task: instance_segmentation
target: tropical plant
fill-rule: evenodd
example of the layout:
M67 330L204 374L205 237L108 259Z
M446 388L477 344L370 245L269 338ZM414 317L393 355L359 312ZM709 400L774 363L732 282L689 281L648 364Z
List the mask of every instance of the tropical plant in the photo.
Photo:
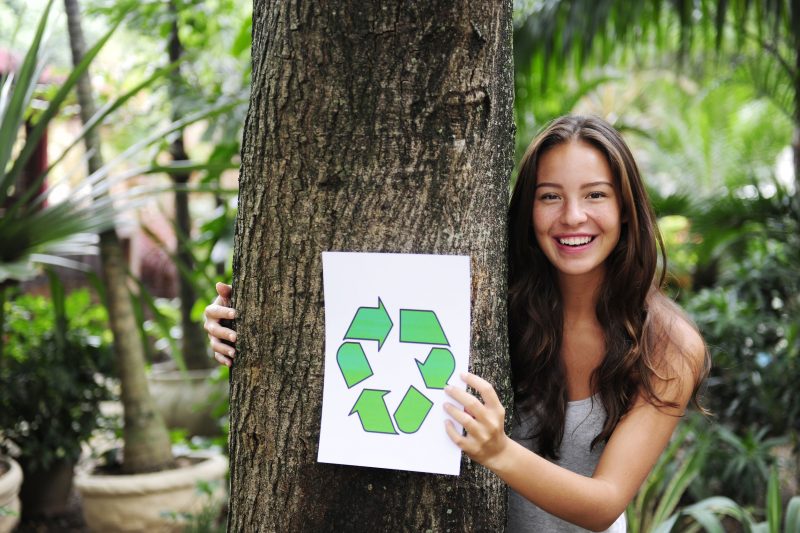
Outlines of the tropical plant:
M59 460L74 465L81 453L81 445L89 438L100 422L100 402L111 397L106 378L112 374L111 339L104 307L92 303L87 290L76 291L67 296L55 275L51 274L51 300L41 296L23 295L5 303L6 320L1 334L6 338L6 360L0 372L0 451L7 453L12 449L18 449L17 457L27 472L44 472Z
M700 430L704 424L704 420L696 417L690 420L682 423L659 460L626 510L628 529L631 533L649 533L652 528L668 519L674 512L692 482L700 473L706 460L711 442Z
M704 212L695 212L692 218L698 236L696 248L699 266L704 263L713 265L714 286L703 289L684 298L684 304L704 334L714 357L714 364L710 378L708 400L721 421L740 434L756 425L768 425L773 435L781 435L800 428L800 401L796 393L797 377L800 373L800 327L796 319L800 306L800 286L796 266L800 260L800 228L797 217L789 213L794 209L790 196L779 188L771 197L766 197L754 186L755 198L737 198L734 193L706 204Z
M757 523L748 509L728 498L719 496L710 497L682 509L654 529L654 533L694 533L702 530L708 532L723 532L727 530L720 517L729 517L739 523L743 531L747 533L800 533L800 496L793 496L786 505L785 513L782 508L777 470L773 469L770 475L766 498L766 507L763 513L767 520Z
M46 203L50 191L39 192L46 176L56 162L37 175L26 175L28 164L48 126L66 100L77 79L86 69L113 31L114 27L102 37L51 98L45 110L34 117L33 102L38 81L43 69L43 64L40 59L42 41L52 0L49 0L33 40L17 72L6 75L0 84L0 216L0 309L9 286L36 275L35 265L47 264L77 267L77 263L63 256L87 254L97 242L94 233L113 224L113 211L111 202L93 202L90 194L80 193L60 203ZM111 109L104 109L83 132L91 130L109 113ZM3 344L0 338L0 359L2 358ZM32 127L24 128L26 121L32 123ZM18 140L24 130L27 135ZM2 324L2 312L0 312L0 328Z
M612 59L617 62L631 62L652 50L671 50L683 62L692 50L704 50L711 53L726 50L741 54L753 85L766 94L791 118L795 131L800 130L800 93L795 80L799 79L800 35L796 22L798 6L791 2L781 1L759 2L716 0L685 0L628 2L623 0L556 0L536 2L531 6L529 16L517 26L514 36L516 62L520 69L536 68L544 80L560 76L568 64L580 68L589 65L606 64ZM795 182L800 184L800 154L795 153Z
M771 469L775 464L774 450L776 446L787 443L786 437L767 437L769 427L750 428L740 436L723 425L716 425L712 437L716 442L703 469L702 483L695 486L694 493L699 496L706 497L712 494L725 496L744 505L764 505L761 500L766 491Z
M152 49L166 50L170 63L179 65L170 74L166 94L156 105L156 111L175 120L203 106L232 95L244 102L248 93L249 51L250 19L247 15L249 10L235 0L211 0L200 4L183 0L153 3L146 3L125 0L112 3L95 3L90 13L115 19L121 13L129 13L126 26L144 40L152 43ZM205 305L209 284L198 286L191 274L197 270L193 231L195 227L189 209L189 194L199 189L193 183L203 188L219 183L220 171L208 171L202 174L191 168L173 164L173 170L167 173L174 184L172 218L177 244L170 253L179 275L177 280L181 317L179 332L180 353L174 352L179 366L192 369L209 367L210 362L206 339L196 312L199 304ZM238 155L244 107L239 107L210 121L202 138L215 144L207 163L228 170ZM173 163L188 159L187 152L203 152L202 147L189 150L180 131L164 139L160 148L168 154ZM217 206L225 201L217 194ZM226 36L237 35L231 43Z
M231 259L233 244L233 231L236 214L236 208L229 202L222 202L200 225L198 234L191 239L180 235L181 245L190 257L194 268L189 270L164 241L143 223L143 230L176 264L179 274L202 298L195 303L190 315L191 319L200 322L204 303L215 299L214 284L220 279L230 279L232 275ZM183 356L184 350L174 340L183 336L183 329L181 325L183 320L180 302L169 302L153 297L143 283L139 283L140 287L138 296L141 316L142 336L154 340L157 351L168 353L180 369L187 369ZM176 227L176 234L181 234ZM145 320L145 316L153 317Z

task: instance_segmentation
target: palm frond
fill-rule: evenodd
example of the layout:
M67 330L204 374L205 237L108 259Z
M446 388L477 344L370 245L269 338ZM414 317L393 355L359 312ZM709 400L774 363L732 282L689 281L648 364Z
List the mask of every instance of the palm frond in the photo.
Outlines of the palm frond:
M637 2L622 0L545 0L538 2L525 21L516 27L514 33L515 63L525 69L534 61L540 61L541 72L547 77L560 72L569 62L579 69L589 63L604 64L619 47L636 43L649 42L659 49L671 49L683 60L699 44L712 45L718 51L730 44L733 49L741 49L756 39L756 47L766 43L774 47L777 40L792 34L791 14L784 1L770 0L765 2L697 0L645 0Z

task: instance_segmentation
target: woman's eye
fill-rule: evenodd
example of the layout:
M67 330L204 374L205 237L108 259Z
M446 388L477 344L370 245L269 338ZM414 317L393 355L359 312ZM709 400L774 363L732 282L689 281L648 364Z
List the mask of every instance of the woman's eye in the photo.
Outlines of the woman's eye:
M604 192L597 191L589 193L588 197L591 199L599 199L604 198L607 196Z
M551 193L543 193L540 197L541 200L557 200L558 198L557 194Z

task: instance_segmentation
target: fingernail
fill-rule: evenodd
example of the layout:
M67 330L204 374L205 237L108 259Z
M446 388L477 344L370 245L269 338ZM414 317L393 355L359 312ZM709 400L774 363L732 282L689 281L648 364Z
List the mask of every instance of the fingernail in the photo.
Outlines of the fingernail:
M229 340L235 342L236 338L236 334L235 333L231 333L229 336Z
M235 317L235 313L232 309L231 311L228 311L227 317L232 319L233 318Z
M235 353L236 352L232 349L231 349L229 350L228 351L228 356L232 357Z

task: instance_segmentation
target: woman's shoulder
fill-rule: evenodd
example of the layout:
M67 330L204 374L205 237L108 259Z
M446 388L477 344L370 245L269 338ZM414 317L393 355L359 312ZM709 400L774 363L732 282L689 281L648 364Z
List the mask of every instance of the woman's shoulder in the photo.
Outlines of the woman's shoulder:
M655 365L661 375L668 381L676 378L686 384L692 384L694 388L703 380L709 370L710 360L706 345L699 330L687 313L676 303L660 292L655 294L650 303L649 310L654 329L658 331L654 338L657 345Z

